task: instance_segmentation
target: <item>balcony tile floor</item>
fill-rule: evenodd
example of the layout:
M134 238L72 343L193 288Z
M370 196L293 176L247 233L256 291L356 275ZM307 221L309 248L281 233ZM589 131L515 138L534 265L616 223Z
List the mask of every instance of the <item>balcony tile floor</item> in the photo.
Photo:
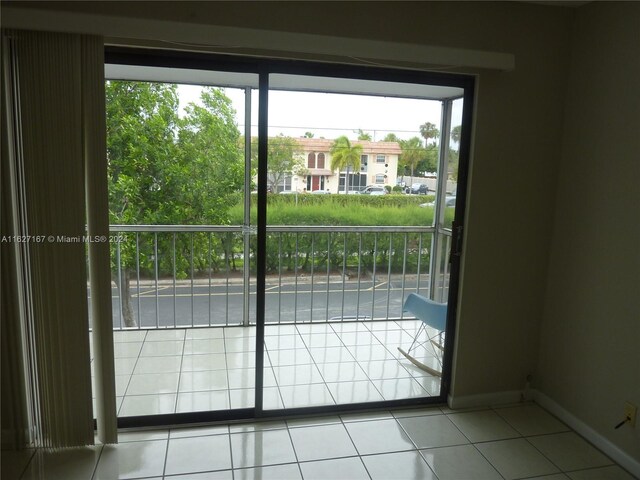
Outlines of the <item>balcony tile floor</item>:
M295 325L266 325L265 330L264 409L276 409L365 402L439 395L441 380L414 366L398 352L397 347L408 348L421 324L414 320L375 322L311 323ZM114 332L116 387L118 414L123 417L129 416L243 408L254 406L255 327L227 327L118 331ZM416 354L422 362L438 366L434 350L420 349Z
M554 417L535 404L520 404L501 407L459 411L436 407L397 409L263 422L222 424L208 426L120 432L118 444L55 451L30 449L19 452L2 452L2 479L75 479L92 480L112 479L219 480L258 479L266 480L367 479L378 480L431 479L435 480L544 478L550 480L632 480L632 476Z

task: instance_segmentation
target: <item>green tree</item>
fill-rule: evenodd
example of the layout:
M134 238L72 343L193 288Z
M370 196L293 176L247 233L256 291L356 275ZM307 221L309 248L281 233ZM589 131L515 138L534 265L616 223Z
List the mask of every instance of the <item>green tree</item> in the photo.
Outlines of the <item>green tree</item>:
M178 108L177 89L175 85L134 82L113 82L106 82L107 150L108 166L110 223L121 224L150 224L163 222L159 214L170 183L167 174L168 161L175 156L174 135L178 120ZM113 267L113 276L121 297L122 316L126 327L136 326L129 287L135 254L130 243L124 242L117 251L122 268Z
M330 151L331 155L331 168L333 171L338 170L339 172L346 169L345 186L345 194L348 192L349 171L352 167L355 171L359 171L362 152L362 145L352 144L346 136L341 136L336 139L333 144Z
M175 85L135 82L119 82L112 81L106 83L107 146L109 189L110 221L114 223L134 224L139 223L158 223L157 213L162 203L167 184L166 167L169 160L175 157L174 135L178 120L177 111L178 107L177 90Z
M303 153L297 141L293 138L281 134L275 137L270 137L268 141L267 179L268 187L275 193L279 185L283 184L285 178L290 175L305 175L307 171L304 162ZM257 139L252 139L252 162L257 169L257 158L258 146Z
M453 142L458 143L460 142L461 134L461 124L457 126L453 127L451 131L451 138Z
M403 140L399 141L402 152L399 159L399 164L403 171L408 168L413 178L414 172L419 162L425 159L426 155L426 151L422 144L422 140L418 137L414 137L408 140Z
M178 115L177 85L143 82L110 81L106 83L107 149L109 182L110 222L118 224L218 224L227 222L226 211L236 201L235 194L242 187L243 173L243 157L238 145L239 135L230 101L219 89L205 89L201 95L202 107L191 103L183 120ZM120 291L122 312L125 327L136 326L129 286L132 275L138 267L142 270L165 266L166 270L172 260L169 254L160 259L155 257L155 248L141 238L116 245L113 258L121 268L114 268L114 279ZM159 235L152 238L154 243L168 243L161 248L167 251L175 244L176 251L185 250L194 238L164 238ZM185 255L176 255L175 269L177 275L184 274L185 265ZM191 250L192 266L194 260Z
M360 141L372 141L372 136L370 133L366 132L361 129L358 129L356 132L358 135L357 139Z
M306 171L300 148L295 139L280 134L280 135L269 139L268 152L268 184L272 191L277 191L277 186L283 182L284 178L288 175L304 175Z
M425 139L426 144L428 145L430 140L435 140L436 144L440 133L435 124L433 124L430 122L426 122L419 127L421 136Z
M400 142L400 140L395 133L389 133L384 137L383 141L386 142Z
M240 141L240 135L235 119L235 112L230 101L219 88L205 88L201 94L202 106L191 103L186 107L186 116L180 120L177 141L177 155L169 167L172 177L172 196L164 201L162 210L164 219L167 223L198 224L228 224L228 209L237 202L237 197L231 193L240 191L244 184L244 163Z
M314 138L314 134L311 132L307 131L306 133L305 131L304 138Z
M439 148L438 144L429 144L424 150L425 154L422 160L418 163L417 167L417 171L426 172L436 172L438 165L438 160Z
M448 168L450 177L457 182L459 162L459 147L461 136L461 126L459 125L452 128L451 133L451 138L452 142L456 144L457 148L453 148L450 143L448 154Z

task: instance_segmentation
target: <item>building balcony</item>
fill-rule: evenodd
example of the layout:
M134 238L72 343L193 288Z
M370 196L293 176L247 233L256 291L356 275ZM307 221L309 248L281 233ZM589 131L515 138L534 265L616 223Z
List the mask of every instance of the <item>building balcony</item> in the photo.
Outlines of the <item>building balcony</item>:
M439 396L440 379L411 364L397 349L410 347L421 323L402 309L403 299L412 291L441 300L447 297L448 271L436 271L434 262L443 257L432 249L434 236L441 235L443 253L448 246L449 232L426 227L278 227L268 227L269 257L267 261L264 357L264 410L283 409ZM240 227L112 226L122 240L114 246L114 280L112 287L117 408L120 417L246 408L254 406L256 347L255 282L252 245L254 232ZM438 369L439 353L429 346L418 349L415 354L419 361Z

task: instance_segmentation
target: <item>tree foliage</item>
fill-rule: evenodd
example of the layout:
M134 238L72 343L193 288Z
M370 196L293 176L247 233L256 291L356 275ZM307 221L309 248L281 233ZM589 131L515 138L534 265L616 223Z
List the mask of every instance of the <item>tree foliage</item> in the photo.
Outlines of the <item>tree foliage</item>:
M364 141L372 141L372 136L370 133L366 132L361 129L359 129L356 131L357 135L358 133L357 140Z
M170 182L167 176L169 162L176 156L174 137L178 122L177 110L178 106L177 89L176 85L136 82L111 82L106 83L107 146L109 189L110 223L137 224L162 223L159 213Z
M395 133L389 133L384 137L383 141L386 142L400 142L400 140Z
M434 140L436 142L439 137L440 133L435 124L428 122L423 123L419 128L421 136L425 139L426 144L428 145L430 140Z
M408 168L412 177L418 164L418 163L424 159L426 155L426 151L422 144L422 140L418 137L414 137L408 140L401 140L399 142L402 152L399 158L399 165L403 172Z
M307 171L304 162L303 153L298 142L293 138L281 134L275 137L270 137L268 143L268 151L267 168L268 172L267 179L268 186L272 192L278 192L278 186L283 184L285 177L292 175L305 175ZM257 168L257 139L252 139L252 161Z
M204 89L201 95L202 105L190 104L183 119L178 114L179 105L176 85L146 82L110 81L106 84L107 142L110 218L111 224L228 224L228 209L237 202L237 192L243 188L244 163L239 141L240 137L231 103L221 90L213 88ZM131 275L138 267L142 270L164 267L170 263L177 276L183 276L198 260L193 253L193 244L199 242L199 238L181 236L169 238L156 236L151 241L128 241L115 246L120 269L114 267L114 279L119 287L122 300L122 313L126 326L135 326L129 289ZM157 243L168 243L163 250L171 251L175 244L175 258L155 258ZM226 253L224 241L220 239L218 247Z
M461 124L457 126L453 127L451 131L451 138L453 142L458 143L460 142L461 134Z
M240 134L234 118L235 112L230 101L220 89L208 88L201 93L202 106L191 103L186 108L186 116L180 121L176 144L178 152L176 160L171 166L174 181L171 198L166 199L165 206L171 210L166 216L167 223L198 224L228 224L227 211L234 204L237 198L231 193L240 191L244 184L244 162L243 153L239 146Z

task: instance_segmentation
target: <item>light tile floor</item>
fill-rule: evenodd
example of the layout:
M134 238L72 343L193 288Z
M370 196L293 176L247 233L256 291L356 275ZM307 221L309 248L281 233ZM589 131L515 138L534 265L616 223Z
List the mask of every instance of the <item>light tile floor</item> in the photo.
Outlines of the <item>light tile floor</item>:
M273 409L377 401L439 395L441 380L416 367L398 352L398 347L408 349L421 323L414 320L377 322L310 323L294 325L269 325L265 327L264 408ZM255 327L236 327L114 331L116 390L119 417L254 407ZM419 348L414 355L425 363L439 369L433 348Z
M221 480L259 479L266 480L311 479L349 480L368 479L394 480L417 479L452 480L477 479L628 480L634 478L555 418L533 403L458 412L438 407L392 410L274 421L145 431L120 432L120 444L57 451L31 450L14 453L2 452L2 479L62 479L76 480L128 479Z

